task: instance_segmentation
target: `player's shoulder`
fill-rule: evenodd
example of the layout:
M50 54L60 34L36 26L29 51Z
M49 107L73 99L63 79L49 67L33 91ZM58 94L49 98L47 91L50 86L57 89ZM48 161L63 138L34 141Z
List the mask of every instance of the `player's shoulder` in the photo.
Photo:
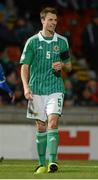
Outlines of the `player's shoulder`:
M34 35L27 39L29 40L26 41L31 42L36 39L38 39L38 34L36 34Z
M66 42L68 41L67 38L62 35L61 35L57 33L56 34L58 39L59 39Z

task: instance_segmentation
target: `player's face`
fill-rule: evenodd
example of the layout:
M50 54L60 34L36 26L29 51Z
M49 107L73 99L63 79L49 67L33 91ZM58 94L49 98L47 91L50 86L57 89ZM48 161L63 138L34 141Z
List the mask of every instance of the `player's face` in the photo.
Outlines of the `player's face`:
M54 32L57 24L57 18L56 14L48 13L47 14L44 20L42 20L43 28L44 29L47 31Z

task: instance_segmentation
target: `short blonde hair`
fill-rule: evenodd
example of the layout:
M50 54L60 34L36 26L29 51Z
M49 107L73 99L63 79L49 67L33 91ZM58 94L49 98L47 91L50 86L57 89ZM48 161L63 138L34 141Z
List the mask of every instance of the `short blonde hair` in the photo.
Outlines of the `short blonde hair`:
M40 17L41 19L45 19L46 15L49 13L56 14L57 16L57 12L56 8L51 7L47 7L43 9L40 13Z

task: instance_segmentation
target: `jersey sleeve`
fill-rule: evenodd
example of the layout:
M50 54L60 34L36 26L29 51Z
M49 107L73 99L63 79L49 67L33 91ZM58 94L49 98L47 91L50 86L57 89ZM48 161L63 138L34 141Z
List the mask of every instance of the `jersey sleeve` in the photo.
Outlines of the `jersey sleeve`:
M63 62L66 63L70 61L70 57L69 46L68 42L66 38L63 39L62 50L60 54L60 57Z
M20 60L20 64L28 64L29 65L30 64L33 57L33 53L34 55L33 50L33 45L31 44L33 44L31 40L32 39L28 39L23 50Z

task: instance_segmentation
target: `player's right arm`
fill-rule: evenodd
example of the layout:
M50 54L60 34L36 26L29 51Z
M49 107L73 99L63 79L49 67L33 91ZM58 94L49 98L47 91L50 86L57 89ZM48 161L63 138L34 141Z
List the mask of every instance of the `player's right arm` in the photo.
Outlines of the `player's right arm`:
M33 47L31 39L29 38L26 43L22 54L21 57L20 61L21 67L21 77L23 85L24 91L24 95L27 100L31 100L33 97L32 92L29 87L29 72L31 60L33 59Z
M22 64L21 69L21 77L23 85L24 91L24 95L27 100L32 100L33 99L33 95L31 90L30 89L28 85L29 75L29 65L27 64Z

